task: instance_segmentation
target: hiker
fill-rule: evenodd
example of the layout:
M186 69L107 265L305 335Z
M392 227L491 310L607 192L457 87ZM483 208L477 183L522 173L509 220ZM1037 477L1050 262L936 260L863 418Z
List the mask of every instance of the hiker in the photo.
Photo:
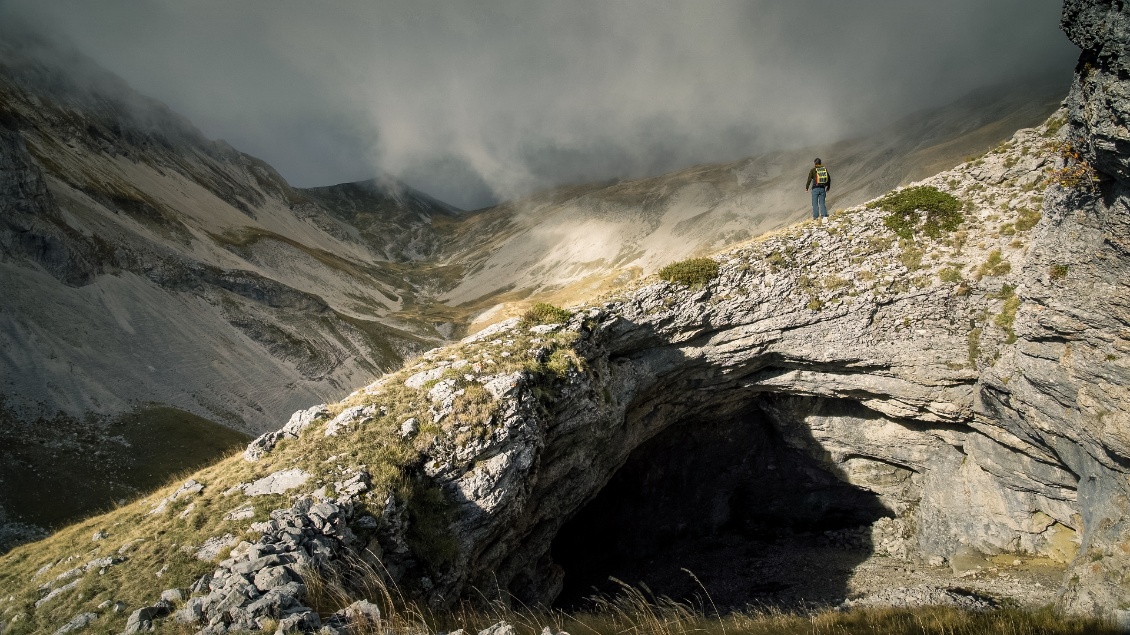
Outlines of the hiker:
M804 188L809 191L811 185L812 199L812 208L813 220L827 219L828 213L826 206L826 195L830 188L831 181L828 169L822 163L820 158L815 158L814 166L810 171Z

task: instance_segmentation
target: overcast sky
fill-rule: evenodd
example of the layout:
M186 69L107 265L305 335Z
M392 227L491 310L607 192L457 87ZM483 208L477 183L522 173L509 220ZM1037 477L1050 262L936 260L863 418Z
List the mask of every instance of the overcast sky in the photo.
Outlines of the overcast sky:
M132 87L184 113L208 135L269 161L295 186L327 185L389 173L459 207L473 208L554 184L644 175L701 162L731 160L765 150L812 145L854 136L912 111L953 101L976 87L1038 74L1062 74L1065 92L1077 52L1058 28L1061 3L1056 0L807 0L685 0L362 0L314 2L303 0L0 0L0 21L16 17L48 36L65 40L129 82Z

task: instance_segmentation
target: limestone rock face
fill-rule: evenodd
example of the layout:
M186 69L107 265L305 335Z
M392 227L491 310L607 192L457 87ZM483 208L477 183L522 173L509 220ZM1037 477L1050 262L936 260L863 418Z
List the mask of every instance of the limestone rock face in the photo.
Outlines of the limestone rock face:
M1082 142L1090 159L1099 171L1116 177L1124 183L1130 180L1130 131L1127 127L1127 114L1130 110L1130 87L1125 80L1130 70L1130 12L1123 4L1107 0L1065 0L1062 26L1069 38L1083 50L1069 97L1072 123L1080 127Z
M1072 140L1081 152L1081 163L1095 168L1094 181L1072 188L1051 189L1024 272L1025 284L1018 290L1023 300L1017 320L1018 346L983 377L977 397L977 420L992 428L990 433L1003 438L1024 439L1039 445L1077 479L1082 542L1063 591L1062 604L1075 612L1099 613L1127 603L1126 583L1130 580L1130 501L1126 478L1130 463L1130 366L1126 365L1130 347L1130 250L1130 137L1126 125L1130 110L1130 55L1130 9L1121 3L1081 0L1066 1L1062 28L1083 50L1067 105Z

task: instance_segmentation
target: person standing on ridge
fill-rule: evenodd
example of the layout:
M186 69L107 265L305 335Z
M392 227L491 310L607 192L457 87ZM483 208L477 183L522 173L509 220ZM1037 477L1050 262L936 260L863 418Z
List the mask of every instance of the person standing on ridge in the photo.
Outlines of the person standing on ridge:
M826 195L830 188L831 181L828 169L822 163L820 158L816 158L814 167L810 170L805 187L808 192L811 185L812 199L812 208L813 220L827 219L828 213L826 206Z

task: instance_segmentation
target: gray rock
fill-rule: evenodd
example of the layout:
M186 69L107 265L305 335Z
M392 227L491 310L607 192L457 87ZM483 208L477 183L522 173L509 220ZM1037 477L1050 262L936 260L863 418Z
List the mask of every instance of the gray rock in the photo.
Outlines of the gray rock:
M962 545L956 552L949 557L949 563L952 571L956 576L960 576L973 572L984 570L989 568L991 564L980 552L966 545Z
M162 600L152 606L144 607L133 612L127 620L123 635L132 635L136 633L153 630L153 621L164 617L170 614L172 610L172 604Z
M251 518L255 515L254 507L250 505L244 505L225 514L223 518L226 520L243 520Z
M381 613L378 606L366 600L358 600L347 607L336 612L324 622L323 629L330 629L334 632L366 632L377 629L381 622Z
M355 406L344 410L338 415L329 421L326 426L324 434L326 437L335 436L356 424L360 425L371 419L376 414L376 409L370 406Z
M35 602L35 607L37 608L55 599L61 595L75 588L81 581L81 578L70 582L62 586L56 588L50 591L46 595Z
M245 450L243 459L253 462L261 458L271 451L279 441L286 439L297 439L304 429L308 427L321 417L329 416L325 403L308 409L295 412L284 426L279 430L263 434L251 442Z
M845 601L841 606L845 608L878 607L909 608L919 608L933 606L951 607L965 611L985 611L997 608L997 604L990 598L980 596L961 589L950 589L924 585L919 586L894 588L857 599Z
M64 625L55 631L54 635L61 635L83 629L95 621L98 617L97 613L88 612L77 615Z
M200 494L204 490L204 485L192 479L189 479L171 495L162 499L157 506L152 509L149 513L152 515L162 513L167 509L169 504L179 499Z
M512 625L505 621L501 621L499 622L480 631L479 631L478 635L516 635L516 631Z
M310 474L300 469L294 468L275 472L243 487L244 494L250 497L274 494L280 494L302 485L310 478Z
M207 539L195 553L197 559L206 561L215 559L226 548L236 544L238 540L233 534L225 534L222 536L215 536Z
M204 615L204 608L205 598L201 597L191 597L181 609L176 612L175 618L179 623L194 624L200 622Z
M417 373L411 376L404 382L406 386L417 390L422 388L426 383L440 379L446 371L449 365L445 364L440 366Z
M275 566L261 569L255 574L254 581L255 586L261 591L265 592L288 583L293 579L286 567L282 566Z
M299 612L292 613L280 619L277 627L276 634L281 635L294 631L307 632L313 631L321 627L321 619L315 611L307 609Z

